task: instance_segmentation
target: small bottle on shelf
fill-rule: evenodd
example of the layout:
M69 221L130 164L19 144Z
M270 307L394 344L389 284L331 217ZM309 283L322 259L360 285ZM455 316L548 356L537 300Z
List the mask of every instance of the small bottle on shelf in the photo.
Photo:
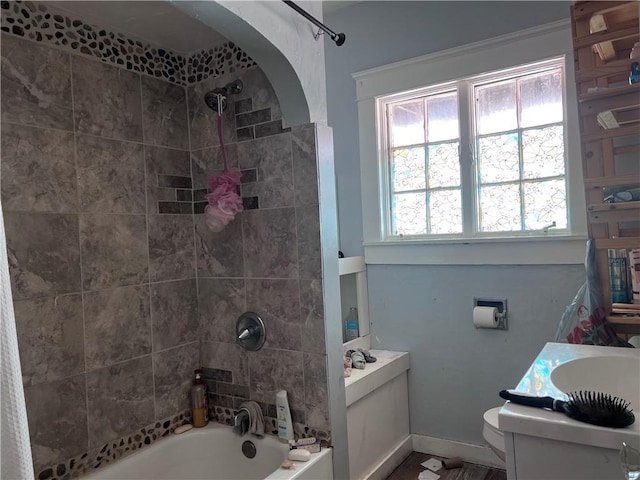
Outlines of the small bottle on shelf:
M344 321L345 329L345 341L347 342L355 339L359 337L359 330L358 313L356 307L351 307L349 313Z

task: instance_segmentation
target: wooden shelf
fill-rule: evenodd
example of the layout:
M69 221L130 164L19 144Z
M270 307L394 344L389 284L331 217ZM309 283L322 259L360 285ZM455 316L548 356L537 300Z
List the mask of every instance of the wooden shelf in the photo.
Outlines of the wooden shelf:
M594 239L601 284L608 312L612 310L608 249L640 249L640 201L616 203L604 203L605 187L640 187L640 174L634 174L638 163L627 163L622 175L616 175L619 162L635 162L640 151L640 141L616 140L623 137L638 138L640 131L640 84L628 84L631 61L629 57L632 47L640 40L638 20L639 16L638 1L578 1L572 5L572 24L575 74L580 118L580 130L583 149L583 166L589 236ZM620 334L640 333L640 314L612 314L607 317Z
M619 97L620 95L633 94L639 95L639 96L636 100L640 101L640 82L635 84L627 85L602 89L597 91L580 94L578 98L581 103L590 102L592 101L606 99L614 97ZM629 65L631 61L627 61Z
M636 315L616 314L609 314L606 318L613 326L618 333L631 334L640 333L640 316Z

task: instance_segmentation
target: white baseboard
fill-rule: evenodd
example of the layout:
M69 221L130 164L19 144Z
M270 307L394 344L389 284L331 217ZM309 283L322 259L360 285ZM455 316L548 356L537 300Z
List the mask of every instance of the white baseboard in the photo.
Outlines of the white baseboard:
M413 450L413 440L412 435L408 435L408 436L391 449L389 453L364 476L362 480L384 480L396 469Z
M412 434L412 442L413 450L417 452L431 454L444 457L451 457L455 456L460 457L467 462L495 468L506 469L505 464L488 446L471 444L422 435Z

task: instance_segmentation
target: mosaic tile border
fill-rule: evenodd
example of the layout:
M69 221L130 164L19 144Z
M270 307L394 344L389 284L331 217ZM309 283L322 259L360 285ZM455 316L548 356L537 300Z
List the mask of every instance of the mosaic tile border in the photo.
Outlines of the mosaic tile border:
M43 469L35 475L37 480L68 480L86 474L112 462L118 460L171 434L175 428L191 422L191 412L187 410L144 427L139 430L128 435L107 443L101 447L71 458L64 462Z
M232 42L184 55L132 39L120 33L107 30L93 24L85 23L79 19L74 19L60 13L51 13L44 5L22 0L1 0L0 5L1 9L0 31L44 44L56 46L66 51L77 53L98 59L102 62L156 78L161 78L176 85L187 86L202 81L210 77L215 77L256 66L255 62L243 51Z

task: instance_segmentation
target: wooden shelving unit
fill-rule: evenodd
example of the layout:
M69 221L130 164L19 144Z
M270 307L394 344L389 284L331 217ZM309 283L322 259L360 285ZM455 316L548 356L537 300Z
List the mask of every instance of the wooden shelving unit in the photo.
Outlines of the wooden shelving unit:
M629 84L631 50L636 42L640 41L639 28L640 3L636 1L574 1L572 8L572 21L576 84L578 92L584 180L590 237L595 239L601 284L608 307L611 313L611 294L609 274L608 250L640 248L640 201L609 203L605 200L606 196L617 189L640 187L640 83ZM607 316L621 335L640 334L640 315L611 314Z

